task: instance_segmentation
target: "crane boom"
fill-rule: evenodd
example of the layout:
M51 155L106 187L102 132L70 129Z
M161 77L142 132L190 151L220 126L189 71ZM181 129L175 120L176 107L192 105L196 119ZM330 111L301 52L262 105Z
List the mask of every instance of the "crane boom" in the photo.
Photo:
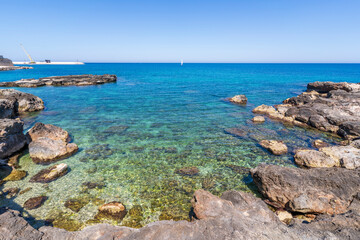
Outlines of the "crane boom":
M21 43L20 45L27 56L29 58L30 62L31 63L35 63L35 62L30 55L25 49L23 45Z

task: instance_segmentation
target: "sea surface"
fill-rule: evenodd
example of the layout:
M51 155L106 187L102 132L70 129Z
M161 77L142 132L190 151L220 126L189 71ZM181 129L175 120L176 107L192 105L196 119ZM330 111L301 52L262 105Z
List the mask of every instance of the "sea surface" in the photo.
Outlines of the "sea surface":
M46 166L33 164L26 151L20 159L21 168L29 173L23 180L5 183L1 188L16 187L29 191L10 199L0 197L0 205L21 210L37 228L47 222L52 222L54 226L74 230L99 222L103 222L134 227L140 227L154 221L168 219L189 220L190 200L194 190L203 188L217 195L231 189L258 193L246 168L253 168L262 162L294 167L293 150L300 148L311 148L312 141L319 139L332 143L340 140L317 131L288 126L269 119L263 124L254 124L250 121L254 114L250 111L260 104L275 105L285 99L299 94L306 89L306 84L313 81L360 82L360 64L183 64L158 64L89 63L75 66L38 65L31 70L0 72L0 81L13 81L21 79L74 74L117 74L118 82L95 86L82 86L23 88L17 90L34 94L43 99L46 107L44 111L23 116L26 131L38 122L56 125L67 130L80 149L77 154L60 161L68 164L71 170L68 174L48 184L30 183L28 179ZM121 201L129 212L122 221L94 219L99 205L112 201ZM258 140L273 139L283 140L289 146L289 153L281 156L273 156L259 146ZM27 198L46 195L49 199L38 209L23 211L22 207ZM248 98L248 105L242 106L230 103L224 100L238 94L245 94ZM200 172L194 176L183 176L175 172L178 168L195 166ZM77 213L63 205L71 198L80 201L82 207ZM242 138L225 133L228 128L238 128L245 133ZM83 184L89 182L98 183L98 187L90 189Z

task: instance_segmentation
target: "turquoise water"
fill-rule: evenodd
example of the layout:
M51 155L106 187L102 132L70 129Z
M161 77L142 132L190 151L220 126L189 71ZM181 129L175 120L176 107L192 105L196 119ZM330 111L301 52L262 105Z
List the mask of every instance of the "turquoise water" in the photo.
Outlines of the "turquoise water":
M0 72L0 81L12 81L24 78L34 78L59 75L82 74L117 74L118 82L97 86L73 87L44 87L19 90L37 95L45 101L46 110L24 117L25 128L29 129L35 122L55 124L67 130L81 149L76 155L61 161L68 164L71 170L67 175L49 184L29 183L29 178L45 167L33 164L27 153L20 159L20 166L29 173L24 180L4 183L4 187L33 188L27 192L12 199L0 199L0 204L19 209L28 198L45 194L49 198L42 207L24 213L34 218L34 226L40 226L41 220L52 219L55 226L74 230L100 221L93 218L102 202L121 201L128 210L132 209L122 222L109 222L115 224L138 227L160 219L188 219L191 196L195 189L204 188L217 195L229 189L249 191L253 189L251 177L238 167L252 168L263 162L293 167L293 149L311 147L311 142L316 139L323 139L330 143L339 140L316 131L309 131L275 122L268 119L265 124L254 124L249 120L254 116L250 110L261 104L273 105L304 91L307 83L315 81L337 81L360 82L360 64L184 64L181 68L179 64L94 64L80 66L34 66L34 70L24 70ZM259 146L258 141L264 139L281 139L289 146L289 155L273 156ZM77 214L64 206L65 201L72 198L83 199L84 205ZM235 105L223 100L238 94L246 94L249 101L246 107ZM184 176L174 173L178 168L197 166L200 174L194 176ZM225 133L226 128L240 128L246 132L246 136L240 138ZM87 189L83 186L85 182L100 182L104 188Z

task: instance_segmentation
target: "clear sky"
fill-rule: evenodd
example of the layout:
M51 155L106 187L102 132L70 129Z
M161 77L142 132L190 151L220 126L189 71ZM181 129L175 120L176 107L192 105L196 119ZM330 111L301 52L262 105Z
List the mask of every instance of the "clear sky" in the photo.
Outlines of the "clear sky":
M67 61L78 60L88 62L178 62L182 59L186 62L360 62L360 0L203 0L180 0L176 1L146 0L85 0L0 0L0 54L15 60L26 60L25 56L18 43L22 43L36 61L50 59L54 61Z

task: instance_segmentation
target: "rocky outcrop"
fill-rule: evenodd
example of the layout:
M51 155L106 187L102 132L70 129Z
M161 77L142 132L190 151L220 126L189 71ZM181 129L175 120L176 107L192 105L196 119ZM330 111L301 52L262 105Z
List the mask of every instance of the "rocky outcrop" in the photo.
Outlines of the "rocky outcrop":
M0 83L0 87L26 87L30 88L46 86L77 86L96 85L108 83L117 81L117 76L108 74L100 75L84 74L86 75L78 75L60 76L48 77L36 79L24 79L12 82L4 82Z
M6 58L4 58L1 54L0 56L0 66L14 66L12 61L10 59Z
M7 99L0 99L0 119L7 118L14 118L16 115L15 106L15 102Z
M9 71L14 70L29 69L33 69L33 67L21 66L0 66L0 71Z
M258 143L264 148L271 152L272 154L276 155L280 155L285 154L288 152L288 148L287 147L282 141L274 140L263 140Z
M63 176L68 172L68 168L67 164L63 163L60 164L56 165L55 165L42 170L35 175L30 179L30 182L34 182L47 183L55 180L62 176Z
M22 149L26 144L26 138L24 134L23 133L23 123L21 120L17 119L0 119L0 159L6 158L10 156L16 152Z
M8 100L9 107L14 107L14 110L16 115L20 113L37 111L45 109L44 108L44 104L42 100L38 97L34 95L27 93L22 92L12 89L0 89L0 99L4 99Z
M262 164L251 170L252 177L259 190L262 194L276 205L280 207L285 208L293 212L310 213L317 213L336 214L345 213L348 209L349 205L360 191L359 185L360 181L360 171L356 170L351 170L340 168L314 168L306 170L297 168L289 168L272 165Z
M317 217L320 219L306 224L297 219L291 220L291 226L288 226L280 221L273 211L271 211L263 201L248 193L233 191L229 191L224 193L221 198L213 195L203 190L197 190L191 202L195 213L196 214L192 222L184 221L160 221L152 223L139 229L101 224L87 227L81 231L71 232L47 226L42 227L37 230L33 228L20 216L19 212L12 210L2 210L0 213L0 238L9 239L18 239L22 238L31 239L45 239L49 240L62 239L121 239L125 240L145 239L156 239L160 240L165 239L191 240L226 239L251 239L249 240L268 239L355 239L358 235L359 227L356 221L358 218L357 212L350 212L344 215Z
M244 105L246 104L248 100L246 96L244 95L237 95L235 96L228 99L228 100L233 103Z
M298 150L294 157L296 164L300 166L309 168L324 167L341 167L345 168L352 169L360 168L360 149L350 145L347 146L335 146L323 147L318 150Z
M70 138L68 132L64 130L59 127L53 125L40 123L36 123L33 128L29 130L28 135L32 141L29 145L29 152L30 156L35 163L46 164L68 157L72 155L77 152L78 146L74 143L69 143L71 139Z
M284 100L283 103L274 107L263 105L257 107L252 111L255 113L265 114L271 118L277 120L303 127L313 127L326 132L336 133L345 138L352 139L360 136L360 84L348 83L318 82L308 84L307 91L296 97L294 97Z

